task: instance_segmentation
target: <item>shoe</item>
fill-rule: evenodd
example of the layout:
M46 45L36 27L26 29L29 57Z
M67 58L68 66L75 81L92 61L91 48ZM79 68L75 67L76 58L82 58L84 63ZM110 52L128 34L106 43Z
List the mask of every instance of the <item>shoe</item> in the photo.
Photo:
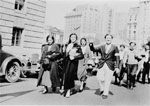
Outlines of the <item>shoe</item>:
M65 90L61 89L59 91L61 96L62 94L63 96L64 91Z
M118 82L116 81L113 83L116 85L118 85Z
M100 94L101 95L105 92L103 91L101 91Z
M62 90L64 91L59 94L63 96L64 96L64 98L67 92L67 90Z
M83 84L83 90L86 86L86 83Z
M49 93L48 92L48 90L46 89L44 89L42 93L43 94Z
M122 81L119 81L118 85L121 87L122 85Z
M107 99L109 97L106 95L102 95L103 100L104 99Z
M83 87L81 89L81 86L78 92L82 92L86 86L86 83L83 83Z
M134 87L132 86L131 85L130 90L133 90Z
M127 84L127 89L130 89L131 85Z
M78 92L82 92L84 88L83 85L81 85Z
M84 89L81 90L80 88L78 92L82 92L83 90Z
M150 84L150 78L148 78L148 84Z
M56 92L56 87L52 87L52 92Z
M65 96L66 94L66 90L62 91L64 92L60 92L60 96L61 95Z
M66 98L69 98L70 96L70 90L67 90L66 94L65 95Z
M71 89L70 94L71 95L73 95L77 93L77 89Z

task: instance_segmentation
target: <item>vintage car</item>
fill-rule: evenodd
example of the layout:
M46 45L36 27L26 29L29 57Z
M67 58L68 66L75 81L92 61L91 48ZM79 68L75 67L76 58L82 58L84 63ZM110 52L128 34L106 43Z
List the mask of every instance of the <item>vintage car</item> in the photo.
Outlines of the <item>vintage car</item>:
M20 79L21 69L21 63L19 59L12 55L2 50L2 37L0 34L0 77L3 77L4 76L7 81L10 82L14 82L18 81L19 77Z
M26 54L25 56L24 54L22 59L19 60L21 60L22 68L21 76L24 77L28 77L32 74L37 74L37 76L40 70L39 55L35 53L36 54L32 54L31 57L26 57Z

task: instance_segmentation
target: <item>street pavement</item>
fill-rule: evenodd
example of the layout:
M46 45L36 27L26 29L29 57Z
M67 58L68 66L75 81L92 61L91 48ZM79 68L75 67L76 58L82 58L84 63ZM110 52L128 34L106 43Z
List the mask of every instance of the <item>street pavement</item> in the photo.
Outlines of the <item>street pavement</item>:
M55 93L50 92L46 94L41 94L43 87L36 87L37 79L35 78L21 78L18 82L14 83L9 83L5 81L1 81L0 84L0 105L148 105L150 106L150 84L144 84L137 83L135 88L132 90L127 89L127 88L122 86L122 87L116 86L118 85L111 84L108 99L102 99L102 98L99 94L98 83L96 79L96 77L89 77L87 81L87 85L84 91L80 93L77 93L73 95L69 98L66 98L59 94L59 90ZM76 87L78 88L80 84L79 81L76 81Z

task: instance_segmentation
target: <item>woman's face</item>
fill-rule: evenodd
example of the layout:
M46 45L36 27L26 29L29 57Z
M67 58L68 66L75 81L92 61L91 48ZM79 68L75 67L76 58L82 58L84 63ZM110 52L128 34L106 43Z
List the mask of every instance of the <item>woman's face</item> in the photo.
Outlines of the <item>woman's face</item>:
M76 39L76 35L72 35L70 38L72 43L76 42L77 38Z
M145 48L147 52L149 50L149 46L146 45Z
M123 51L125 49L122 45L120 48L120 51Z
M135 49L135 45L136 46L133 42L132 44L131 42L130 49Z
M53 40L50 36L48 39L48 44L50 44L50 46L53 42Z
M81 45L84 46L86 45L86 43L85 39L82 39L81 41Z

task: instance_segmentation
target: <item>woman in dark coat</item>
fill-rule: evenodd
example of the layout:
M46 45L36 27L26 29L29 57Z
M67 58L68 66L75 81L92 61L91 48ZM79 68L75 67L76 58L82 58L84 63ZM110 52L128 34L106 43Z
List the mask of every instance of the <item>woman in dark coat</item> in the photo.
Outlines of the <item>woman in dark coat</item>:
M70 97L71 89L75 87L75 80L79 79L77 77L78 61L80 59L84 58L84 56L82 52L81 48L77 43L77 34L73 33L72 33L69 38L69 41L67 46L66 46L64 58L64 63L63 67L64 73L64 96L66 97Z
M37 86L41 85L44 86L45 89L44 89L43 93L47 93L48 91L48 87L50 86L52 87L52 91L54 92L56 91L56 87L60 87L60 81L58 69L58 65L57 61L59 56L60 56L60 51L58 45L54 44L54 37L49 35L50 36L47 36L46 40L48 44L42 46L42 51L41 62L40 60L41 64L41 69L39 74Z

